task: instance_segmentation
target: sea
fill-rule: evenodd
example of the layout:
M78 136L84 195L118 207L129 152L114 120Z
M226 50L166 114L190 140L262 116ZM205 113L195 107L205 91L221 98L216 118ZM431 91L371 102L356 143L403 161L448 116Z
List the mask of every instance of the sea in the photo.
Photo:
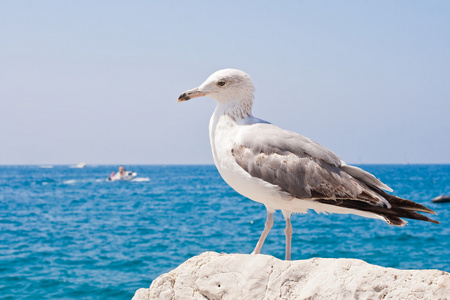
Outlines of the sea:
M131 299L137 289L148 288L156 277L173 269L188 259L206 251L225 253L251 253L264 227L266 212L263 205L244 198L229 187L222 179L213 165L125 165L125 169L139 173L134 182L112 182L105 180L112 171L117 171L118 166L91 165L81 168L64 165L22 166L0 166L0 299ZM292 259L297 260L316 257L361 259L371 264L402 269L437 269L450 272L450 203L434 204L430 200L439 195L450 195L450 165L361 165L362 168L372 173L394 189L396 195L421 203L436 211L440 225L412 220L404 227L393 227L379 220L350 215L326 215L313 212L293 215ZM276 212L274 226L261 251L283 260L285 255L284 222L281 212Z

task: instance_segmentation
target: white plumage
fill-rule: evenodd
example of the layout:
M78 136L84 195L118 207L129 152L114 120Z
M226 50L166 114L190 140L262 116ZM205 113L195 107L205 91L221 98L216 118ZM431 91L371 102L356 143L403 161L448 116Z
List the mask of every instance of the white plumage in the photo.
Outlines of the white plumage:
M244 196L265 205L267 209L268 215L264 230L253 252L260 253L261 248L273 224L273 214L275 210L281 210L286 220L286 260L290 259L292 228L290 219L291 213L306 213L310 208L319 213L330 213L355 214L365 217L382 219L392 225L403 226L406 222L401 217L436 222L415 211L434 213L433 211L417 203L387 194L384 190L393 191L372 175L356 167L346 165L339 157L329 150L311 140L296 133L284 130L270 123L252 116L252 111L254 86L249 76L240 70L224 69L214 73L199 87L185 92L179 97L178 101L185 101L196 97L207 96L215 99L218 104L211 118L209 126L210 141L215 164L222 177L231 187Z

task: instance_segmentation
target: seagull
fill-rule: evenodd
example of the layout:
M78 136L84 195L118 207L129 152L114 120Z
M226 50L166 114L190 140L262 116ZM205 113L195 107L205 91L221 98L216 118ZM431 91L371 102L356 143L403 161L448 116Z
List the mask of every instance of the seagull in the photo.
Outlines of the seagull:
M215 164L224 181L240 194L254 201L264 204L267 210L267 218L264 229L252 254L259 254L266 238L273 224L273 215L276 210L281 210L286 222L285 232L286 240L285 260L291 260L291 243L293 229L290 221L292 213L306 213L311 209L319 213L353 214L369 218L381 219L393 226L404 226L407 222L401 218L415 219L440 224L419 212L436 214L434 211L418 203L389 194L393 190L371 174L357 167L348 165L333 152L310 139L294 132L282 129L266 121L257 118L252 115L252 110L255 88L249 75L237 69L223 69L212 74L198 87L187 91L179 96L178 103L194 98L206 96L214 99L218 102L209 124L210 143Z

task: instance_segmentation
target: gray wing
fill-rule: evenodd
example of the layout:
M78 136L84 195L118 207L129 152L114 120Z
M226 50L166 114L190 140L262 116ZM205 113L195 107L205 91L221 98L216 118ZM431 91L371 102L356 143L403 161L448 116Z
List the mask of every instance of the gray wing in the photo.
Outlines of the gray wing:
M254 124L247 127L237 138L232 150L233 155L237 163L252 176L257 177L280 187L281 190L301 199L351 199L363 201L375 205L390 206L385 199L373 191L370 187L373 186L378 189L390 189L372 175L356 167L348 166L336 155L331 151L317 143L296 133L284 130L272 124Z
M347 165L337 156L329 150L307 138L293 132L283 130L271 124L258 124L249 125L239 133L231 150L237 164L252 176L260 178L279 187L281 191L286 192L298 198L313 200L325 204L366 211L383 216L390 225L401 226L407 223L400 218L407 218L421 220L439 224L440 223L417 212L435 213L434 211L418 203L391 195L382 190L392 190L369 173L359 168Z

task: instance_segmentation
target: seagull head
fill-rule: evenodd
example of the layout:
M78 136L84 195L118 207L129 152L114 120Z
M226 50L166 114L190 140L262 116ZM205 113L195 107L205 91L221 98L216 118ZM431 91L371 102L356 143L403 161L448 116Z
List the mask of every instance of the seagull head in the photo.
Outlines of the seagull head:
M204 83L203 83L198 87L187 91L178 97L178 102L186 101L198 97L207 96L215 99L218 103L237 102L250 102L250 106L251 106L253 99L254 86L249 75L242 71L235 69L224 69L216 72L209 76Z

